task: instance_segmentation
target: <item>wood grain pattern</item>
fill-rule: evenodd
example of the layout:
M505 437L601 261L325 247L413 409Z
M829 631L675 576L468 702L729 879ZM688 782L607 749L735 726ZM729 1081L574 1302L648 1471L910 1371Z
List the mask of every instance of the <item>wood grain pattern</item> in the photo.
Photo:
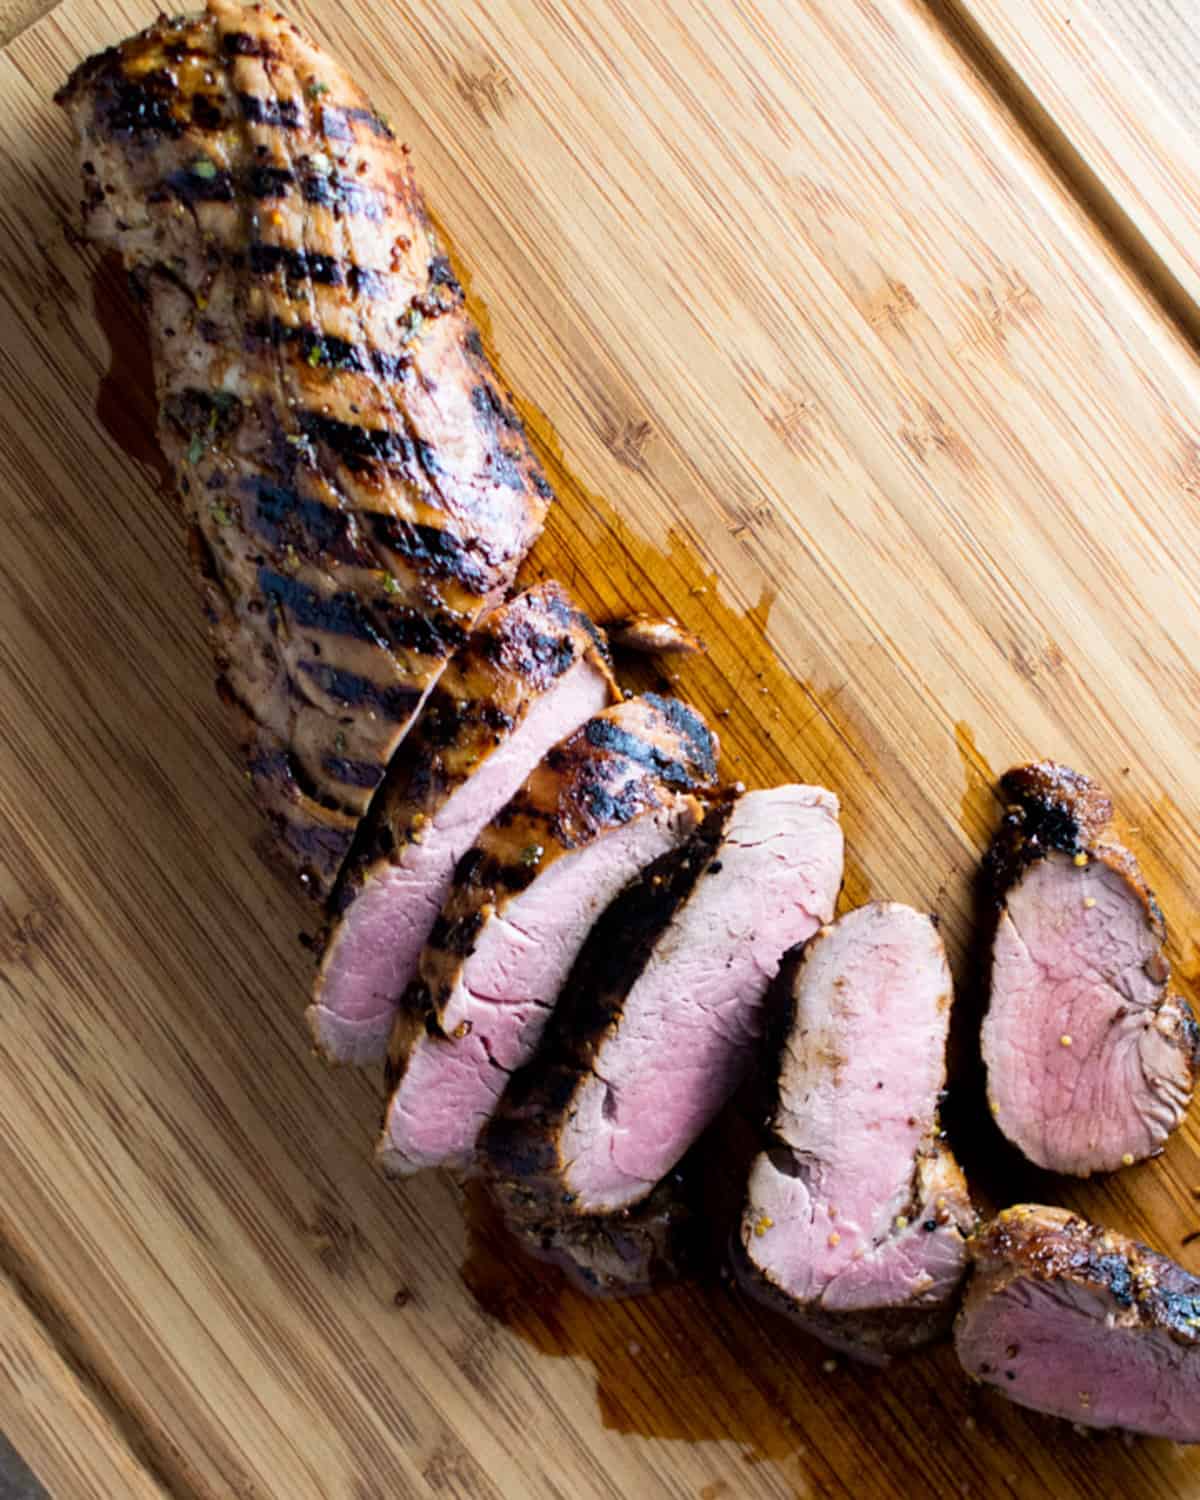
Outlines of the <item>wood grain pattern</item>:
M0 45L6 44L23 30L47 14L53 8L54 0L0 0Z
M164 1493L120 1439L112 1421L67 1362L7 1277L0 1276L0 1410L8 1436L45 1486L48 1496L91 1495L127 1496L131 1500L163 1500ZM5 1493L0 1474L0 1493Z
M936 6L993 70L998 86L1058 168L1192 336L1200 340L1200 260L1194 231L1200 212L1200 136L1193 126L1195 97L1184 80L1200 58L1200 18L1169 15L1170 6L1155 0L1126 7L1069 0L948 0Z
M404 5L300 5L301 17L355 65L415 151L427 192L548 456L561 499L531 569L564 577L600 615L665 607L709 640L709 658L679 667L679 687L721 720L728 770L752 782L822 778L842 794L852 863L845 899L890 895L939 909L960 984L962 1033L977 1002L972 871L995 814L991 772L1035 752L1075 761L1110 783L1169 915L1181 984L1195 997L1200 970L1188 894L1200 887L1200 621L1193 604L1199 551L1200 379L1190 345L917 0L810 0L802 6L691 0L414 0ZM379 1105L375 1079L326 1071L307 1053L301 1016L309 965L294 936L313 917L255 855L258 827L223 730L175 521L153 454L135 319L117 276L74 239L74 153L48 95L77 58L153 17L141 0L66 0L0 55L0 370L11 399L0 420L0 813L0 1244L123 1429L139 1433L163 1488L185 1497L560 1496L1200 1495L1200 1456L1167 1444L1084 1438L966 1386L946 1348L883 1375L848 1369L713 1283L630 1306L588 1307L464 1220L459 1190L438 1176L395 1187L376 1177L367 1151ZM1067 1201L1197 1263L1198 1135L1190 1123L1158 1161L1102 1183L1063 1185L1014 1164L998 1147L964 1064L952 1123L982 1198Z

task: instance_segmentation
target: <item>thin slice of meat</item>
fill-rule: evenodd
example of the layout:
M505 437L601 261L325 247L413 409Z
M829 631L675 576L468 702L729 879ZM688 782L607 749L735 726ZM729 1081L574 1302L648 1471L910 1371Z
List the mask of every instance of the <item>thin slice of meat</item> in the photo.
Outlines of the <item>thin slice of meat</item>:
M811 940L790 979L794 1013L783 1053L771 1146L753 1164L741 1229L737 1266L746 1287L834 1347L873 1362L930 1341L948 1330L966 1263L965 1239L974 1221L964 1179L941 1135L937 1116L953 982L933 919L898 903L878 903L852 911Z
M308 1019L318 1048L329 1061L365 1064L383 1061L395 1014L450 886L456 863L552 746L619 697L601 635L558 584L546 582L491 613L443 673L414 728L399 751L371 814L374 827L361 865L344 879Z
M530 1067L514 1078L484 1136L485 1155L511 1213L544 1214L564 1204L577 1215L608 1214L641 1201L678 1162L743 1080L756 1054L765 1028L764 1001L785 953L831 919L842 877L843 847L836 797L820 787L791 785L747 794L714 809L688 846L656 863L615 901L594 929L560 998L545 1043Z
M479 1133L493 1112L511 1073L530 1060L577 953L598 916L624 886L657 857L686 840L703 816L702 798L716 787L716 740L694 711L677 701L646 694L598 714L551 751L460 862L452 889L420 961L420 977L397 1016L387 1059L390 1100L378 1153L383 1166L395 1173L410 1173L426 1165L471 1166Z
M120 253L148 307L163 449L175 470L216 654L222 696L232 707L257 795L270 817L281 855L317 897L327 894L385 766L448 658L464 641L482 612L503 597L540 529L550 494L507 396L502 393L416 186L407 153L353 79L273 8L212 0L200 14L166 19L81 65L59 93L82 144L85 230L93 241Z
M1200 1037L1186 1001L1169 992L1163 917L1132 856L1111 834L1112 804L1089 778L1059 765L1044 763L1011 770L1000 782L1009 807L988 858L999 912L994 944L990 1002L982 1033L990 1106L1001 1131L1038 1166L1078 1176L1115 1169L1155 1153L1180 1122L1191 1098Z
M1165 1256L1114 1231L1094 1225L1062 1209L1020 1204L1004 1211L975 1235L970 1246L974 1270L955 1330L956 1351L965 1370L1018 1404L1089 1427L1113 1428L1190 1443L1200 1441L1200 1279Z

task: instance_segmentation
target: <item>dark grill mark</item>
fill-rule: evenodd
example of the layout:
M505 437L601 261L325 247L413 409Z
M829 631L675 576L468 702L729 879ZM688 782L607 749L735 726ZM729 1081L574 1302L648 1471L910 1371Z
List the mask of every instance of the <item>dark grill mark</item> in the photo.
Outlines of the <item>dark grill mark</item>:
M174 110L175 91L173 84L168 84L161 73L151 73L137 83L121 78L102 88L98 94L96 110L97 122L114 135L135 134L158 134L174 138L180 134L183 127Z
M1113 1254L1096 1258L1096 1270L1102 1282L1106 1286L1119 1306L1127 1308L1132 1306L1134 1298L1134 1284L1129 1264L1123 1256Z
M253 324L247 332L252 339L271 343L277 347L295 346L304 362L315 368L325 367L361 374L372 372L390 382L402 381L412 362L406 353L391 354L373 347L358 345L305 324L297 325L289 324L277 318L269 322Z
M216 132L224 126L225 116L220 95L207 95L198 93L193 97L191 105L191 116L193 125L207 132Z
M263 98L240 92L237 97L243 115L249 123L284 129L299 129L302 124L301 112L297 101L293 99Z
M358 107L345 107L334 105L323 105L321 109L321 126L324 134L330 139L342 141L351 141L355 138L352 125L361 124L378 137L390 140L395 138L388 124L371 110Z
M526 675L534 675L535 668L552 677L561 676L577 659L576 643L570 636L552 636L531 630L522 636L520 643L521 666Z
M498 449L493 451L490 460L490 475L494 481L514 490L521 491L525 489L525 477L523 471L510 455Z
M197 175L190 167L173 171L165 180L165 186L169 192L182 201L190 203L206 201L231 202L234 196L233 180L227 172L219 171L210 176Z
M501 426L512 431L519 431L523 430L519 419L495 389L486 381L481 381L478 385L474 386L471 393L472 404L477 414L492 427Z
M461 290L448 257L443 254L439 254L432 259L429 264L430 283L435 286L446 286L457 292Z
M326 597L293 578L262 566L257 572L260 590L278 609L286 609L296 623L303 628L365 641L384 648L386 641L357 596L349 592L342 592Z
M690 752L690 764L629 732L611 719L601 717L590 720L583 731L589 746L618 754L635 763L646 767L667 785L689 790L700 782L709 783L715 774L715 761L711 738L702 724L684 705L678 705L694 724L697 731L695 740L685 735L685 744L680 747ZM653 698L656 707L664 707L666 703L676 701Z
M389 429L370 428L346 422L312 411L302 411L297 414L301 429L312 439L329 447L352 472L359 472L377 464L411 466L415 457L415 447L406 437Z
M326 755L322 761L322 767L332 778L344 784L360 788L374 788L383 777L383 767L376 763L353 760L343 757Z
M420 691L403 683L383 687L367 678L322 662L305 659L299 662L299 668L323 692L336 699L347 709L374 710L391 722L402 723L410 717L420 699Z
M222 47L225 53L231 56L255 57L274 60L279 55L276 49L264 39L244 32L228 33L222 37Z
M717 774L715 741L703 719L685 703L678 699L647 693L644 700L662 713L672 729L686 741L694 765L703 781L714 782Z
M311 253L255 240L248 246L248 261L251 272L258 275L270 275L281 272L287 282L302 281L337 286L345 284L346 277L340 262L333 257L317 253Z
M385 215L384 201L377 192L349 178L336 174L313 173L302 178L301 189L304 199L312 204L341 210L352 216L365 218L372 222L379 222Z
M482 914L478 911L450 921L439 914L428 940L430 946L460 957L466 957L473 950L477 936L483 924Z
M370 556L356 544L353 514L315 500L304 498L293 489L260 480L246 481L244 487L254 502L247 510L250 526L272 546L281 549L290 544L308 558L329 557L341 562L367 564Z
M623 781L615 794L606 783L603 776L590 773L581 774L574 798L597 825L604 827L623 825L642 813L650 804L647 787L635 781ZM555 828L560 842L569 847L576 842L556 819Z
M402 605L392 606L380 597L367 606L355 593L343 592L326 597L293 578L264 566L258 569L259 589L278 608L285 608L300 628L362 640L385 649L391 646L432 658L442 658L465 643L466 632L461 623L450 617Z
M324 254L256 241L248 246L248 263L252 273L266 276L280 271L287 282L311 282L335 286L345 285L355 294L370 298L382 297L388 292L389 280L386 273L363 268Z
M364 515L374 538L380 545L398 553L427 575L452 578L478 593L486 592L492 580L491 570L470 553L466 544L451 532L431 526L411 523L383 513L369 513Z
M247 172L246 184L248 195L257 200L284 198L295 180L294 175L289 169L268 165L256 165Z

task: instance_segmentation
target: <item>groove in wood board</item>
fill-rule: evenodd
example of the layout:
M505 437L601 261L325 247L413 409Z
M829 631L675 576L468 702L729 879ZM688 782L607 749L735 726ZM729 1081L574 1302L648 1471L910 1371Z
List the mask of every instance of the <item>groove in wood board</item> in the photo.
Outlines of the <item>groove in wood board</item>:
M999 94L1006 99L1116 244L1120 245L1164 306L1195 342L1200 341L1200 259L1195 231L1200 215L1200 137L1191 118L1153 77L1133 61L1116 19L1117 7L1067 0L929 0L952 34L960 35ZM1200 31L1194 16L1169 23L1177 57L1200 60Z
M1193 994L1198 959L1184 920L1200 873L1200 790L1193 781L1200 630L1191 603L1200 541L1187 518L1200 467L1200 383L1190 349L962 57L908 0L815 0L805 7L413 0L409 5L302 6L307 21L357 67L407 139L536 431L558 433L560 501L535 559L603 614L664 607L710 639L710 658L681 667L679 687L721 720L730 768L753 784L788 776L828 779L842 795L856 871L851 895L891 895L940 909L967 1013L972 1002L973 867L995 812L991 773L1032 752L1078 761L1111 784L1175 926L1173 954ZM179 1489L198 1496L611 1496L958 1495L1200 1495L1200 1458L1167 1444L1088 1440L965 1385L945 1347L881 1375L846 1368L714 1283L615 1308L588 1307L464 1222L459 1191L437 1176L394 1187L375 1176L366 1153L379 1108L375 1079L325 1072L306 1052L300 1015L308 966L293 937L313 917L254 855L257 819L234 772L171 510L149 463L122 452L152 419L152 400L127 385L137 337L119 286L74 239L73 151L46 97L76 59L152 16L152 5L67 0L0 60L0 255L25 273L0 280L0 368L13 401L0 420L0 684L9 762L1 783L0 1234L40 1269L42 1294L73 1329ZM1066 1185L1007 1163L965 1075L956 1125L974 1181L986 1196L1062 1200L1182 1254L1200 1174L1193 1123L1151 1164L1102 1183Z
M48 1500L74 1496L108 1496L131 1500L165 1500L165 1495L122 1440L95 1397L64 1358L46 1327L38 1321L9 1277L0 1272L0 1421L8 1438L43 1486ZM4 1472L0 1469L0 1493L4 1493Z

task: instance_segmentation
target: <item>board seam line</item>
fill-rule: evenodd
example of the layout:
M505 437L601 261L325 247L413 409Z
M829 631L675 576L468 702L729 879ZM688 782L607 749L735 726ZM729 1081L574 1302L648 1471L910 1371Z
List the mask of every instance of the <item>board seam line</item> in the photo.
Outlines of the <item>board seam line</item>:
M1140 287L1187 344L1194 356L1200 357L1200 308L1133 219L1103 182L1033 90L1021 80L985 27L957 0L913 0L985 89L995 105L1008 116L1054 177L1078 203Z

